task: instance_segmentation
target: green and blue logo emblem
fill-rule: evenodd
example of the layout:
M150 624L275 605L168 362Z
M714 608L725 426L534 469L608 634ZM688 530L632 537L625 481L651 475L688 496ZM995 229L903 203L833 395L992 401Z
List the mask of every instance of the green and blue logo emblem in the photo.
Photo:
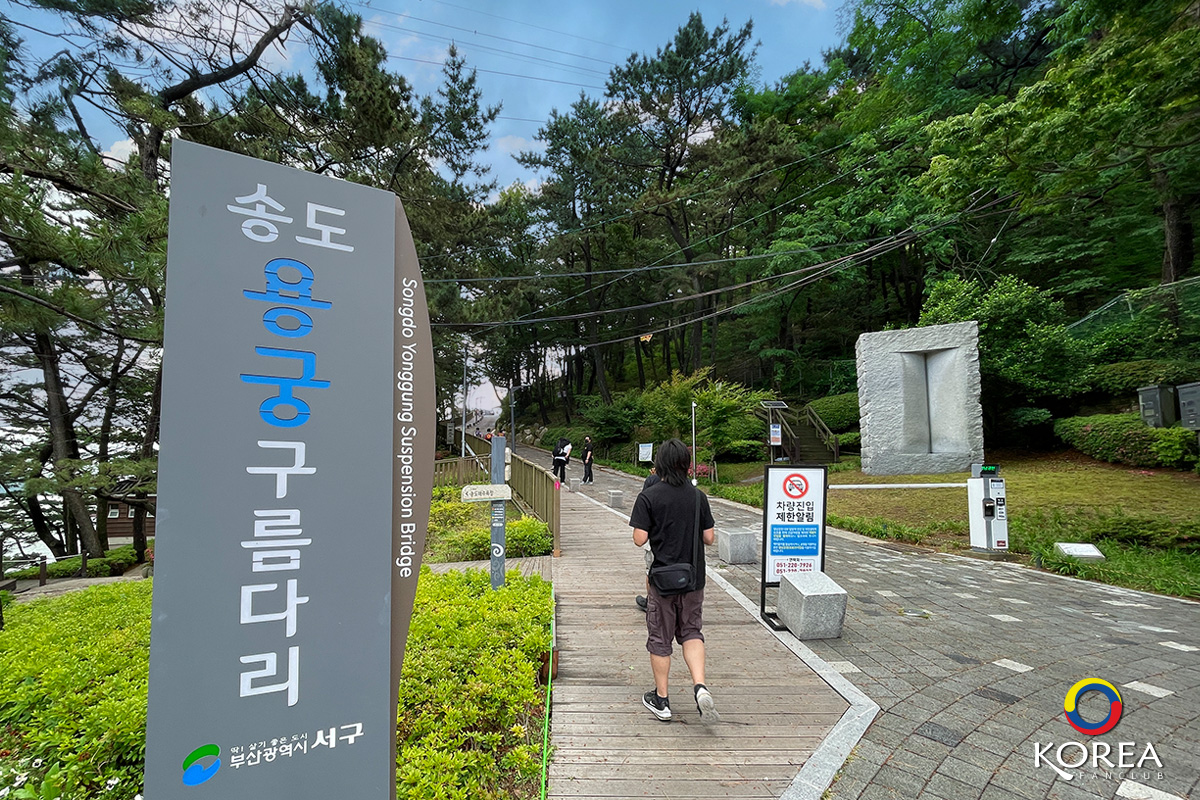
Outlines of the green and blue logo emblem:
M183 772L182 781L185 786L198 786L208 781L217 773L221 766L220 753L220 746L210 743L197 748L190 753L184 760L182 766ZM209 758L214 759L205 767L201 761Z

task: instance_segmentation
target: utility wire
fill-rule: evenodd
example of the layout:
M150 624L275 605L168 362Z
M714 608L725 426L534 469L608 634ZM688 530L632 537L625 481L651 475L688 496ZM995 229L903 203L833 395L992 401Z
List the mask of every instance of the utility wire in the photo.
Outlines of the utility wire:
M552 235L541 237L536 243L543 243L553 239L580 233L640 214L651 213L661 208L703 196L720 190L724 190L778 171L821 157L850 145L851 140L813 154L808 155L787 163L729 183L723 183L683 196L664 201L644 208L637 208L569 230L556 232ZM425 257L422 261L442 260L462 255L467 255L490 249L486 245Z
M606 77L607 73L601 70L587 67L579 67L554 60L475 43L463 45L467 48L476 48L482 51L519 59L529 62L538 62L564 68L579 73L588 73L592 75ZM374 20L364 20L362 24L409 34L417 38L430 39L456 44L456 39Z
M566 36L628 53L635 53L632 49L562 31L552 29L515 19L474 9L448 2L444 0L433 0L439 4L447 6L522 25L553 34L559 36Z
M479 36L559 54L599 63L609 68L615 65L607 60L579 54L575 52L560 50L535 43L527 42L484 32L478 30L422 18L388 9L382 9L362 3L352 2L347 2L346 5L377 11L381 10L395 14L400 17Z
M604 87L535 76L524 75L475 67L470 68L476 72L511 77L586 88L603 89ZM393 55L389 54L386 58L397 60L403 60L439 66L445 66L444 62L405 56Z

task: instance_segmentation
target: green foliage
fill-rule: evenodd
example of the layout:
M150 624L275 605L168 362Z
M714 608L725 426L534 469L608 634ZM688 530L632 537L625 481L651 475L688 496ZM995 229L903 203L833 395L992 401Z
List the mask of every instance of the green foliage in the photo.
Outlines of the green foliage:
M631 390L615 394L611 404L604 403L601 397L593 396L578 397L579 413L590 425L593 442L598 445L628 442L632 439L635 429L641 422L643 415L641 392Z
M838 433L837 437L840 447L844 448L848 447L855 448L860 447L861 443L861 433L858 432Z
M459 500L460 490L445 486L442 491L435 490L426 542L425 559L431 563L447 563L469 561L484 561L490 558L491 537L489 511L490 503L464 503ZM506 521L506 549L508 557L523 557L547 555L553 550L553 541L547 525L533 517L520 517ZM513 513L514 507L509 505L509 515Z
M7 629L0 633L0 754L0 790L15 789L17 798L25 788L35 796L88 798L105 796L107 782L115 781L121 797L131 797L141 790L144 755L146 701L152 581L138 581L102 585L54 599L13 606L6 614ZM23 773L30 775L25 787L16 790L17 776Z
M979 324L980 367L985 411L995 414L1008 407L1029 405L1045 398L1061 398L1079 393L1082 388L1081 373L1087 362L1087 346L1065 334L1065 311L1061 302L1014 276L1003 276L989 287L955 277L944 280L934 286L921 313L920 326L977 320Z
M12 593L8 591L0 591L0 609L7 608L14 600Z
M505 527L506 552L509 557L527 557L548 555L553 549L553 537L547 524L530 515L516 520L508 521Z
M1056 420L1053 431L1064 442L1085 454L1101 460L1141 467L1160 466L1186 468L1197 461L1195 434L1180 428L1165 429L1148 427L1137 413L1067 418Z
M1181 384L1200 381L1200 363L1193 362L1145 359L1135 361L1123 362L1092 367L1085 376L1086 384L1093 390L1116 396L1134 395L1140 387L1163 384Z
M857 391L830 396L811 401L808 405L812 407L834 434L849 431L858 427L860 414Z
M658 443L674 438L690 439L692 403L701 387L708 377L710 369L706 368L686 376L678 371L673 372L671 378L644 394L642 402L644 413L643 421L649 431L651 440Z
M543 695L537 686L538 658L550 649L551 585L537 577L524 578L514 571L507 574L505 587L492 591L488 573L481 571L435 575L423 568L408 641L400 689L398 773L399 798L460 800L530 797L536 794L540 768L540 735Z
M105 558L88 558L88 577L107 577L121 575L138 562L133 545L125 545L105 552ZM47 565L47 576L53 578L67 578L76 576L82 568L82 559L78 556L71 556ZM8 577L27 579L38 577L40 568L35 566L10 573Z
M713 381L695 394L696 410L697 442L710 452L712 459L729 458L735 460L747 460L761 455L763 448L763 422L755 415L761 401L772 398L769 392L749 390L737 384L721 381Z
M425 569L420 577L401 681L398 714L398 790L400 798L460 800L526 798L535 795L539 774L544 693L536 686L540 657L549 650L552 604L549 583L510 572L505 587L493 592L486 572L434 574ZM116 583L9 608L0 638L0 794L24 800L131 798L142 791L152 581Z

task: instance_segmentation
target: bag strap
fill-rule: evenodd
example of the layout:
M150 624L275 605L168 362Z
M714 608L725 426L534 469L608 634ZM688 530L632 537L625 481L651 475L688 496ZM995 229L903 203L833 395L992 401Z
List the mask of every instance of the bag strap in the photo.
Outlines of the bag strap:
M692 563L694 567L698 567L698 554L700 546L701 534L699 526L700 522L701 491L695 487L695 506L694 523L693 527L695 536L693 542Z

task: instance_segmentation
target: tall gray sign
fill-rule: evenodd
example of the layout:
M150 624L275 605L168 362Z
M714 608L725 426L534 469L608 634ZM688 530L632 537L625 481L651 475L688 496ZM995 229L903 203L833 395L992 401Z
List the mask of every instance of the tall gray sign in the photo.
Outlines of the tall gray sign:
M173 146L158 515L147 734L146 796L156 799L395 798L397 685L427 526L435 435L433 362L425 296L412 239L402 208L392 194L180 141Z

